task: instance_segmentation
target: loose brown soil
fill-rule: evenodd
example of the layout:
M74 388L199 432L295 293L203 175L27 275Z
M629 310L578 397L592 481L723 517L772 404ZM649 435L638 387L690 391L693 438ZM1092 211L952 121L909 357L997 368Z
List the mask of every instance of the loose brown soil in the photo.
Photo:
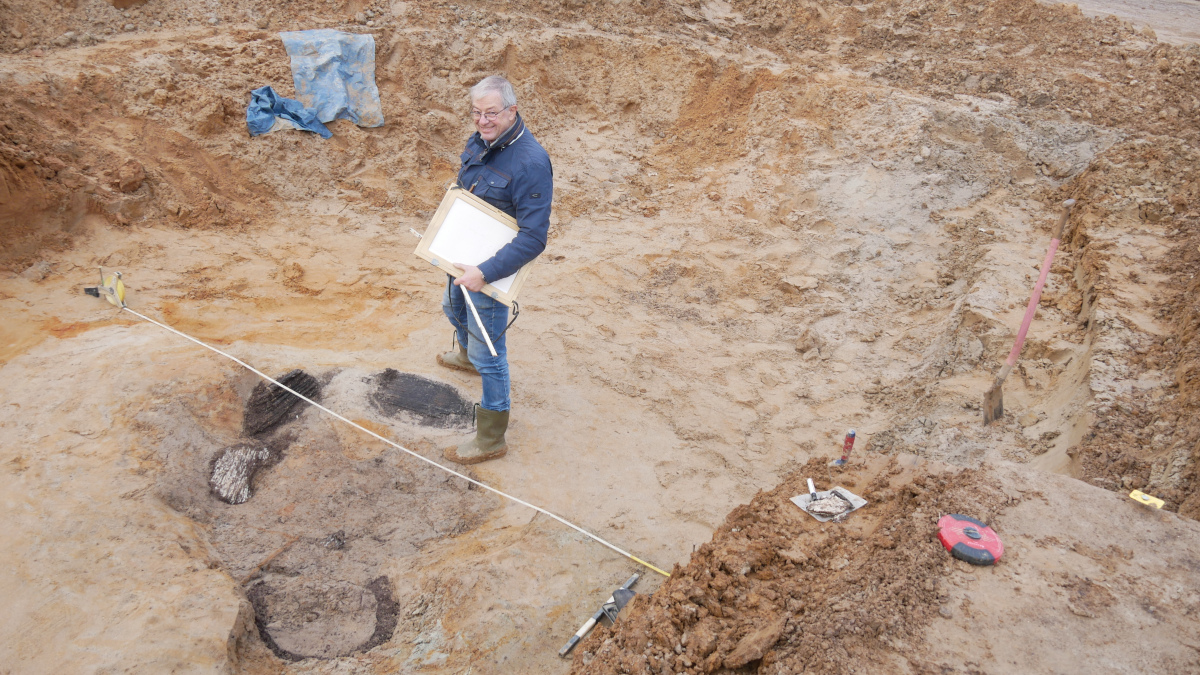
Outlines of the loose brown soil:
M776 488L733 510L714 536L651 597L635 597L616 626L598 628L574 656L572 673L717 673L1010 672L1039 669L1084 672L1096 668L1137 668L1149 657L1161 672L1189 672L1200 663L1189 648L1136 645L1098 635L1072 636L1073 649L1049 628L1082 617L1100 630L1135 631L1144 614L1181 626L1193 623L1188 611L1163 610L1150 599L1166 589L1132 588L1126 574L1142 560L1133 537L1099 548L1089 533L1128 516L1145 523L1149 512L1120 511L1114 498L1101 514L1079 514L1085 504L1065 499L1055 489L1062 479L1031 484L993 468L961 469L901 456L855 463L844 469L828 469L825 458L814 458ZM937 540L937 519L944 513L972 514L1001 530L1007 551L995 567L978 567L953 559ZM789 498L807 491L805 478L856 490L870 502L840 522L820 523L797 508ZM1024 613L1041 606L1040 622L1016 628ZM1064 654L1047 653L1049 648L1063 648Z
M807 491L805 479L815 476L825 483L827 458L815 458L774 489L735 509L710 542L700 547L686 568L676 567L671 578L653 597L636 605L616 633L601 630L576 657L577 671L591 672L675 672L677 664L703 672L737 671L753 663L752 672L850 672L862 667L884 670L891 660L889 642L917 640L938 610L939 583L952 569L952 560L938 542L929 518L934 514L966 512L991 520L1009 499L978 470L935 470L915 478L894 460L836 472L835 484L856 491L877 507L853 513L845 523L821 524L787 501Z

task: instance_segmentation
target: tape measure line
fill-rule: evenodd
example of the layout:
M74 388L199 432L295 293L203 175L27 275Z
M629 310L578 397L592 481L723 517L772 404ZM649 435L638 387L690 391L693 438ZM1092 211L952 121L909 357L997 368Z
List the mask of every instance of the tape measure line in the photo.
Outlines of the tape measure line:
M419 460L486 490L545 515L559 522L617 553L666 577L670 577L669 573L631 554L555 514L469 477L422 456L356 423L286 386L241 360L180 331L133 310L128 307L122 309L145 321L171 332L230 360L324 412L377 439L406 453Z

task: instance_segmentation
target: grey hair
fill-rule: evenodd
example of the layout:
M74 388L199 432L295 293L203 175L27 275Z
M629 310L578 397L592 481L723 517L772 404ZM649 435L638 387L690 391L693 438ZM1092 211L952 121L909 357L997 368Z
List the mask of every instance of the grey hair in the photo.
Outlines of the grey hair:
M470 89L470 99L474 101L487 94L495 92L500 94L502 104L506 109L517 104L517 101L514 89L511 83L503 77L498 75L495 75L484 78Z

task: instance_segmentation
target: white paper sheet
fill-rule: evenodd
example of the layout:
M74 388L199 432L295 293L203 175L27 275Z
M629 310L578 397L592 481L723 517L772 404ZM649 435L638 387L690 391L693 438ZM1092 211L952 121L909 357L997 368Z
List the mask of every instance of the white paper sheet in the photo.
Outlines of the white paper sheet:
M517 232L468 202L460 199L455 201L428 249L431 254L446 262L467 264L477 266L489 259L502 247L516 237ZM515 274L489 283L507 294L515 279Z

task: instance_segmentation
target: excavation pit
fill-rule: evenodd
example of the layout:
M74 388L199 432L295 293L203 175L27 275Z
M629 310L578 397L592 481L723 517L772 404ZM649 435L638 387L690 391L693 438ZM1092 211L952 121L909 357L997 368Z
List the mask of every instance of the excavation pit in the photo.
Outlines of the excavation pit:
M381 574L381 567L400 565L437 540L462 534L478 526L499 503L498 498L374 438L312 406L295 406L260 436L246 437L238 420L204 416L178 402L195 400L198 384L177 390L163 407L147 417L163 440L158 448L166 466L159 488L168 503L206 527L222 567L247 586L262 643L283 660L332 659L370 650L390 639L397 626L394 581ZM443 426L418 424L427 420L442 425L469 423L469 404L450 387L394 371L373 375L348 368L314 375L311 385L320 380L322 404L407 447L422 447L457 437ZM225 385L216 389L224 407L234 407L264 391L260 386L247 396L245 382L240 387ZM409 406L389 420L380 413L379 379L392 386L381 391Z

